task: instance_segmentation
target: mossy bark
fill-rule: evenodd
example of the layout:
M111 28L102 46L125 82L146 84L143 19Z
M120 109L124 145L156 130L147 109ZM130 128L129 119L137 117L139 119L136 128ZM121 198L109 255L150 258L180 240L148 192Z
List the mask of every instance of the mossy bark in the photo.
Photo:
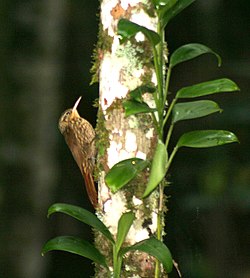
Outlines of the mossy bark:
M122 160L134 157L151 160L157 141L157 135L151 115L147 114L125 117L124 109L122 105L123 100L128 98L130 91L142 85L150 85L157 86L151 51L148 42L140 32L136 37L121 45L117 32L117 25L120 18L125 18L155 31L157 27L157 19L152 8L151 1L114 1L102 0L101 5L99 39L96 52L96 63L93 68L98 69L95 76L98 76L100 87L99 108L97 132L99 154L97 162L98 166L99 206L98 216L109 228L112 234L116 237L118 221L122 214L132 210L136 217L128 234L125 244L130 245L155 235L157 231L157 224L159 192L157 190L147 198L141 199L145 190L149 173L149 168L135 179L113 195L104 182L105 175L114 164ZM140 252L134 252L125 256L123 263L121 277L154 277L155 267L155 259L147 254ZM105 255L112 271L112 249L109 243L100 235L96 234L95 243L99 250ZM143 98L153 108L154 102L151 93L145 93ZM96 277L108 277L104 270L96 266Z

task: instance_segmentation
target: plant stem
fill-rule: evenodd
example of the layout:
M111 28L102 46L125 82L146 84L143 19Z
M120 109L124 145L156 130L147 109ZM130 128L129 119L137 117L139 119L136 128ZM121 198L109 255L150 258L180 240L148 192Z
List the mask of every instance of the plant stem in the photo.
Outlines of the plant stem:
M159 137L160 140L163 140L164 117L165 105L167 92L164 89L164 66L165 68L163 48L164 47L165 39L164 31L161 27L160 20L157 27L157 31L161 39L159 44L158 44L157 48L153 47L154 60L156 76L157 76L158 98L157 108L159 119L158 123ZM164 185L162 181L159 185L159 202L158 206L157 225L157 239L162 241L163 219L163 211L164 189ZM154 278L160 278L160 262L156 259L155 268L155 273Z
M159 202L158 206L157 223L157 239L161 241L162 241L163 219L164 215L163 213L163 209L164 191L164 184L162 181L159 186ZM161 277L160 276L160 263L157 259L155 265L155 278Z
M154 113L156 112L153 112L151 113L153 121L159 135L161 132L161 128L159 126L158 122Z
M157 220L157 239L161 241L162 239L162 227L163 229L162 225L163 221L162 222L163 214L163 207L164 191L164 185L162 181L159 186L159 200Z
M171 137L174 125L173 122L170 126L170 128L169 128L165 143L166 149L168 148L169 140L170 142L170 137Z
M159 278L160 272L160 264L158 260L156 260L155 265L155 273L154 278Z
M167 121L174 106L177 101L177 100L175 97L172 102L171 103L171 104L168 109L167 112L167 113L163 121L163 129Z
M167 100L168 90L169 90L170 78L172 70L172 69L170 66L167 72L166 80L165 85L164 100L164 104L165 104Z
M159 20L157 28L157 32L160 37L160 41L158 45L157 46L153 46L153 53L154 59L155 71L157 79L157 86L158 88L156 96L157 101L156 103L159 119L158 118L159 124L159 128L160 130L159 135L160 139L162 139L163 133L163 121L164 109L165 105L164 96L166 94L164 91L164 59L163 46L165 42L164 31L161 27L160 21Z
M166 166L166 172L167 172L171 164L174 157L178 150L178 146L175 146L175 147L170 156L168 162Z
M162 78L161 69L158 60L159 57L158 54L156 47L153 47L153 52L154 60L155 70L157 81L157 85L158 89L156 93L155 92L154 97L156 104L156 106L158 114L158 120L160 132L159 136L162 137L162 131L161 133L163 120L162 117L162 108L161 110L162 105L162 101L163 97L162 92L163 87L162 86Z
M114 244L113 249L113 278L120 278L121 267L122 263L122 259L118 254L116 246Z

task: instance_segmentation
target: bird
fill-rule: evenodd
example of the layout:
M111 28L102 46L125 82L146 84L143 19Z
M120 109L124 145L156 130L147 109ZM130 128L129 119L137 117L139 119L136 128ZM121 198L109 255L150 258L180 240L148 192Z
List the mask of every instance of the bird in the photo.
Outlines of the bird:
M95 164L96 149L95 142L95 131L91 124L86 120L79 115L77 108L80 102L81 98L80 96L72 108L67 110L63 112L60 118L58 123L58 127L61 133L64 137L67 144L81 172L84 179L87 193L90 201L94 208L97 208L98 198L93 177L93 173Z

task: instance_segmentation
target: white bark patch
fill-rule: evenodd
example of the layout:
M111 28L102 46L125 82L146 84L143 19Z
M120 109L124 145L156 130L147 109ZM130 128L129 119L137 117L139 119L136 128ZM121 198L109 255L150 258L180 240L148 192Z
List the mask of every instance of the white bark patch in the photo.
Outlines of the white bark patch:
M147 156L146 157L146 153L139 151L136 153L136 157L141 159L145 160Z
M110 200L110 191L108 187L106 185L104 179L105 181L105 172L103 171L100 172L98 187L98 198L101 205L103 205L109 198ZM102 220L102 214L99 214L98 212L97 216Z
M100 101L104 111L112 104L116 97L120 99L126 97L128 90L128 88L121 83L120 78L120 72L124 64L123 58L119 58L113 55L111 56L110 54L106 54L101 66L102 69L100 75L100 82L102 85L102 92Z
M152 128L150 128L147 132L145 136L147 136L145 137L149 139L153 138L154 134L154 129Z
M158 30L157 29L157 18L151 17L142 10L140 10L140 11L132 15L130 20L135 23L139 25L143 26L154 31Z
M133 154L131 154L125 150L121 150L119 158L120 160L124 160L130 158L134 157L133 156Z
M111 50L112 48L112 53L116 53L116 52L119 48L120 47L120 43L119 36L114 36L113 45L112 43L112 47Z
M115 35L114 26L114 20L112 16L111 17L111 13L112 9L120 2L117 0L103 0L101 6L101 20L103 27L104 30L108 29L108 35L112 37L116 36Z
M157 73L153 72L151 80L153 84L154 83L156 86L157 84L157 79L156 74Z
M111 168L114 164L118 163L121 159L120 158L120 152L122 148L122 144L120 143L114 142L116 141L112 141L111 140L110 145L107 151L108 157L108 167Z
M152 223L153 224L149 225L149 227L152 233L155 233L157 229L157 213L156 212L152 212L152 216L151 221L152 219Z
M139 241L141 241L145 239L149 238L149 234L147 230L147 229L142 227L142 223L144 218L141 217L141 218L134 220L133 224L130 229L127 236L126 241L127 242L132 245Z
M137 150L138 146L137 147L136 137L135 133L134 133L129 130L126 132L125 139L125 148L127 152L135 152Z
M117 232L117 225L120 218L122 214L126 212L126 199L122 191L118 191L117 193L112 195L112 199L107 200L104 205L103 208L104 210L103 221L106 226L109 227L111 233L115 235Z
M138 206L142 204L143 203L142 200L139 199L134 196L133 197L133 204L136 206Z
M145 39L145 37L143 33L142 32L138 32L135 36L136 41L139 42L143 42Z

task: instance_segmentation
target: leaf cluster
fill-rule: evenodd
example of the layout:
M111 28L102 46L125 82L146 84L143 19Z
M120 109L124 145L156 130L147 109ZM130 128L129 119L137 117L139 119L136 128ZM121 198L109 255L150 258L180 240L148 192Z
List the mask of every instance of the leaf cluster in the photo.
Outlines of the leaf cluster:
M106 259L94 245L78 237L72 236L61 236L51 239L43 246L42 255L43 255L50 251L54 250L64 251L82 256L91 260L107 269L111 277L118 278L120 277L121 266L123 257L126 253L138 250L145 252L153 256L162 263L166 271L169 272L172 270L172 259L170 251L165 244L153 237L139 242L130 246L123 247L124 242L132 224L135 218L134 213L130 211L123 214L119 219L116 240L114 238L107 227L97 217L97 216L81 207L68 204L58 203L51 206L48 211L48 217L55 213L62 213L70 216L86 224L103 234L103 236L113 245L113 271L110 270L107 264Z
M205 54L212 54L216 57L219 67L221 64L221 59L219 55L207 46L197 43L191 43L180 47L171 54L167 73L166 80L158 79L158 88L153 88L145 86L138 87L130 93L130 98L123 102L126 116L135 115L141 113L150 113L155 120L156 126L158 133L159 139L151 165L151 170L147 186L143 195L143 198L147 197L161 182L164 178L177 151L182 147L201 148L213 147L234 142L238 142L236 135L229 131L221 130L197 130L184 133L179 139L169 156L168 145L175 125L181 121L199 118L210 115L217 112L222 112L222 110L216 102L210 100L178 101L185 99L193 99L219 93L230 92L234 92L239 90L238 84L227 78L222 78L203 82L182 88L177 91L173 100L165 111L168 93L170 78L172 71L178 64L191 60ZM113 166L106 176L105 181L113 193L119 190L135 177L141 171L151 163L137 158L132 158L120 162ZM160 40L156 38L158 34L151 30L145 31L146 28L138 25L127 20L121 19L118 25L118 31L123 37L122 41L124 41L142 30L151 43L153 48L158 44ZM156 105L155 109L151 108L144 102L142 95L146 92L152 93L154 97ZM169 122L168 130L166 138L163 138L163 131L166 127L166 122ZM155 51L155 64L159 59L160 54ZM164 87L159 85L164 83ZM156 72L158 67L155 65Z

